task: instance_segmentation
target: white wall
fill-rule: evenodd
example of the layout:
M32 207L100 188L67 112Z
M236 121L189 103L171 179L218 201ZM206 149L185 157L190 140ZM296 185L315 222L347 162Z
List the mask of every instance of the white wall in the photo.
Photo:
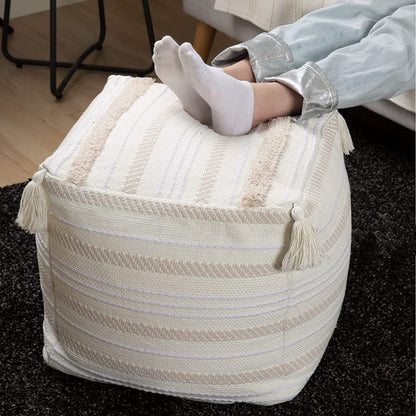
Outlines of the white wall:
M49 10L49 0L12 0L11 5L11 12L10 14L11 18L16 17L22 16L42 11ZM57 0L57 7L79 2L84 0ZM0 0L0 17L3 17L4 9L4 0Z

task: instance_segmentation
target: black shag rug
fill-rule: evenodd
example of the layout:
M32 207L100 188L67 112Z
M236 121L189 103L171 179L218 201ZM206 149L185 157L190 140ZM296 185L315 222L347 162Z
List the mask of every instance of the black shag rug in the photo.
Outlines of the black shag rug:
M389 416L414 415L414 262L415 258L414 187L414 133L376 118L371 124L365 123L370 114L361 109L344 112L356 149L346 160L351 185L353 218L352 252L347 290L342 312L331 342L317 370L301 393L293 401L270 407L263 407L245 404L221 405L198 402L144 392L128 388L91 382L61 373L46 366L42 358L42 325L43 313L34 238L17 228L14 222L24 184L0 188L1 345L0 396L0 415L20 415L69 415L157 415L216 415L220 416L325 415L378 415Z

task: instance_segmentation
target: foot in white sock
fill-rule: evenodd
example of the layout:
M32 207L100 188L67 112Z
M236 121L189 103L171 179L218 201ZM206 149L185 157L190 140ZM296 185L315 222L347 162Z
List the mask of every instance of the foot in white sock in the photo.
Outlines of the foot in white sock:
M212 112L212 121L214 130L221 134L233 136L247 134L252 127L254 106L254 94L253 89L250 83L246 81L240 81L225 73L220 69L206 65L197 53L189 43L183 43L179 49L179 58L181 62L184 75L190 85L208 104L211 108Z
M166 36L154 44L154 53L152 58L155 65L155 71L160 80L165 84L174 92L181 102L184 108L190 115L204 124L211 124L211 108L205 101L187 82L184 77L181 64L178 55L179 46L171 36Z

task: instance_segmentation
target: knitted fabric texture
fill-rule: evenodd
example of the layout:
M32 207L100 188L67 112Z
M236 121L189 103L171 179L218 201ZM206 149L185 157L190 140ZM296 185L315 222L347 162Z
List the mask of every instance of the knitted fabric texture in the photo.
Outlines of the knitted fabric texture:
M113 383L159 393L221 403L243 402L270 405L289 400L299 393L319 363L336 325L344 295L349 263L351 234L349 185L343 158L343 143L349 143L349 135L341 116L336 112L298 123L288 118L276 119L257 127L243 137L223 137L191 118L168 88L149 79L111 76L103 90L76 123L55 153L42 164L39 187L37 199L45 198L41 221L45 228L35 228L44 305L44 359L51 366L67 373L93 380ZM22 225L36 223L37 208L28 215L31 192L27 193L22 210Z
M214 9L224 12L233 14L258 26L265 31L270 31L278 26L293 23L305 15L319 8L326 7L334 3L335 0L280 0L277 2L273 0L252 0L248 1L236 0L215 0Z

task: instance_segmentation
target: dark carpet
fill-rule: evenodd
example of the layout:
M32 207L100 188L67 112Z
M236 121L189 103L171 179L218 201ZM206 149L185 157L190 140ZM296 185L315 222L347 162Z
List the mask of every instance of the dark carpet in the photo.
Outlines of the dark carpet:
M20 230L14 224L24 183L0 189L1 338L0 415L196 415L240 416L257 415L378 415L389 416L414 415L414 261L415 257L414 178L414 136L412 132L377 119L369 124L365 122L369 115L359 110L344 112L357 150L346 161L352 190L353 232L351 262L346 296L337 328L320 365L302 392L290 402L270 407L261 407L247 404L219 405L192 401L115 386L91 382L55 371L44 364L42 357L42 326L43 312L36 257L34 238Z

